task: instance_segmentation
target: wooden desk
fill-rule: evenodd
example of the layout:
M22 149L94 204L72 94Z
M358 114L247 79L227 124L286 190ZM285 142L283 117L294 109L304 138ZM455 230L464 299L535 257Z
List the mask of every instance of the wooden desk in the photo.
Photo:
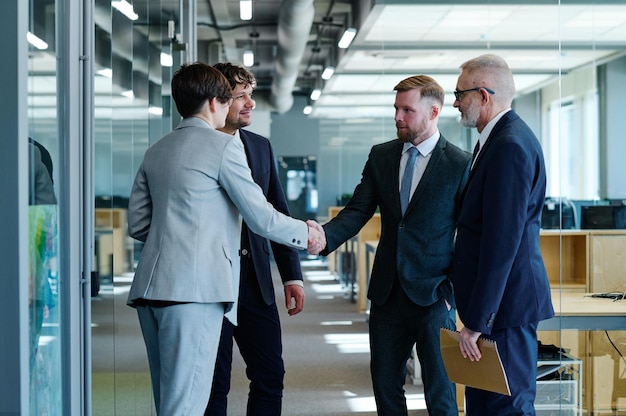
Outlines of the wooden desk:
M564 292L553 288L552 300L555 311L555 317L540 322L537 330L560 330L564 329L575 330L626 330L626 299L619 301L608 299L590 297L592 293ZM365 245L367 254L366 261L367 266L366 282L369 283L369 273L371 269L371 261L378 245L378 241L367 241Z
M582 380L583 406L589 412L602 411L613 408L619 408L618 398L626 392L626 379L619 378L624 371L621 358L609 344L608 337L603 331L626 330L626 300L614 302L610 299L588 297L590 289L599 292L615 287L614 279L608 279L608 283L601 285L596 282L586 289L586 275L589 262L586 252L582 254L571 248L582 246L587 250L589 238L594 242L591 246L595 247L597 241L625 237L617 234L590 235L586 233L577 232L568 234L563 244L572 252L563 261L568 259L577 264L581 262L582 266L577 268L584 277L577 280L572 284L567 280L562 289L553 285L552 300L555 311L555 317L540 322L538 330L542 331L540 338L545 343L559 345L572 350L573 355L582 357L583 364L578 377ZM367 255L367 272L366 281L369 281L369 273L378 241L367 241L365 246ZM609 275L623 276L622 270L612 266L609 261L594 262L593 270L597 273L610 267L618 271ZM609 256L614 264L620 262L624 257L614 253L620 245L616 243ZM456 386L459 409L463 409L463 387ZM611 334L612 338L626 340L626 334L620 332ZM558 282L560 262L556 263L554 282ZM548 235L546 241L551 241L554 235ZM560 241L560 237L556 235L556 242ZM595 252L594 259L599 255Z
M577 330L626 330L626 300L618 301L614 301L610 299L596 298L590 297L591 293L571 293L554 290L552 294L552 300L555 311L555 317L540 322L537 330L560 330L564 329Z

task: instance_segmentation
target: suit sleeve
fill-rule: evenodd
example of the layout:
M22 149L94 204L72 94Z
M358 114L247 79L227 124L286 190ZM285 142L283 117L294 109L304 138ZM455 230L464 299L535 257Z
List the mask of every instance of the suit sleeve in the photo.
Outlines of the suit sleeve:
M239 141L231 140L225 147L219 171L219 182L235 205L248 226L252 231L273 241L298 249L307 249L308 227L304 221L296 220L275 210L267 200L261 188L253 180L245 155L243 144Z

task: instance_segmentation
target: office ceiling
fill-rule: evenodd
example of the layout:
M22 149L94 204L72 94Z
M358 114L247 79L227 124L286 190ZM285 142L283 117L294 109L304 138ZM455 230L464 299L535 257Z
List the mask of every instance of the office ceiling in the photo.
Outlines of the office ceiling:
M292 107L294 95L308 96L315 87L323 90L320 99L310 101L313 108L310 117L333 118L388 117L393 115L393 87L401 79L419 73L433 75L447 91L445 114L454 116L459 113L451 107L459 66L463 61L486 52L498 53L508 61L515 75L517 88L520 92L532 91L578 68L603 63L626 53L626 4L621 0L610 0L587 2L579 0L528 0L521 2L498 0L469 1L433 0L253 0L252 21L242 21L239 17L239 0L198 0L190 9L197 21L197 59L212 63L223 61L241 63L244 51L249 49L255 52L254 65L250 68L258 78L257 107L283 113ZM132 26L135 31L152 40L151 26L166 27L171 19L176 23L175 32L180 31L181 13L188 9L180 4L192 4L193 0L131 0L140 17ZM95 25L112 35L110 0L95 0ZM356 37L348 49L337 49L337 41L345 29L350 27L358 29ZM32 55L41 62L33 67L45 68L42 75L49 74L55 63L54 53ZM104 82L104 93L109 103L130 106L127 98L110 97L110 84ZM337 68L332 79L321 80L321 72L327 65ZM37 0L47 12L39 20L45 22L53 0ZM156 47L177 43L162 37ZM152 64L132 61L133 70ZM96 78L96 101L100 81ZM117 84L113 67L113 85Z
M509 63L515 74L518 91L530 91L578 68L601 63L623 54L626 49L626 6L623 1L524 1L418 1L396 0L383 1L285 0L253 0L253 19L247 23L239 20L239 0L198 0L198 57L241 62L244 50L251 49L255 52L255 64L251 69L259 79L259 94L270 93L278 82L293 83L292 93L308 96L313 88L322 88L322 95L313 104L312 117L331 118L389 116L392 110L393 86L402 78L419 73L432 74L447 90L447 113L456 114L451 107L459 66L463 61L483 53L492 52L502 55ZM302 52L297 64L297 78L289 79L280 75L281 51L301 48ZM337 40L347 26L358 29L357 37L346 51L336 48ZM335 66L336 72L330 80L324 82L319 76L326 65ZM279 41L279 30L285 30L290 36ZM313 17L308 16L310 7L314 9Z

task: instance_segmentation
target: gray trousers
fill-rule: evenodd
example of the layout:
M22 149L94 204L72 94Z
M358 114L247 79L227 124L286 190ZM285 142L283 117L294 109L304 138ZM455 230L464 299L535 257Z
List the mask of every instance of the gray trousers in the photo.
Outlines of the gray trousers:
M136 307L147 351L157 415L168 416L203 416L210 394L215 364L224 314L224 305L220 303L188 303L162 307L146 306Z

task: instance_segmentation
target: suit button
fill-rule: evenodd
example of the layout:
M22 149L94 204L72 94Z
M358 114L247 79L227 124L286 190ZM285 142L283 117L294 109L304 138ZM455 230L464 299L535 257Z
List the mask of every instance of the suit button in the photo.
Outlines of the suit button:
M249 253L247 249L242 249L241 251L241 255L243 256L247 256Z
M296 244L300 245L301 243L301 241L299 240L297 240Z

